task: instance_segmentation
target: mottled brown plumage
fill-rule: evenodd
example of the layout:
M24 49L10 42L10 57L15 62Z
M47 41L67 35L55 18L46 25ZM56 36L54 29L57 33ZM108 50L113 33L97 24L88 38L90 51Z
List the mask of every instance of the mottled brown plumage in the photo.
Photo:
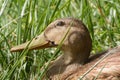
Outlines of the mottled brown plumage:
M64 19L59 19L55 21L48 25L48 26L42 34L32 40L32 41L28 47L30 49L54 47L57 46L62 43L61 50L64 53L51 63L49 67L45 77L43 78L48 77L49 79L56 80L66 80L64 79L71 80L76 80L92 67L98 61L107 54L109 54L108 56L101 60L101 62L97 65L88 73L81 79L86 80L92 80L97 77L98 75L97 80L120 80L120 49L119 47L114 49L109 50L100 54L95 55L91 57L88 56L90 56L90 52L92 47L92 43L88 29L86 27L80 20L72 18L62 18ZM23 44L12 48L11 51L19 51L25 49L29 42Z

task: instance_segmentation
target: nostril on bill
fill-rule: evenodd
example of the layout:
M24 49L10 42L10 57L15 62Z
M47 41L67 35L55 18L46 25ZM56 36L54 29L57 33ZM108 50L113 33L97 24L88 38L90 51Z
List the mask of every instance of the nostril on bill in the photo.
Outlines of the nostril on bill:
M35 40L39 38L37 37L39 36L35 37Z

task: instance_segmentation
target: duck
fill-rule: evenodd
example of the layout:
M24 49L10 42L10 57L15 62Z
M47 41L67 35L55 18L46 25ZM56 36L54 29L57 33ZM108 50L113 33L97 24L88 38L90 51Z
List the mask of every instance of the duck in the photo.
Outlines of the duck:
M92 79L99 80L120 80L120 47L118 46L114 48L111 48L105 51L98 54L92 55L90 54L92 49L92 40L90 36L90 32L89 31L85 25L81 20L74 18L60 18L50 23L47 27L41 34L34 38L30 41L24 43L20 45L13 47L12 47L10 51L13 52L21 51L27 48L30 50L38 49L42 49L47 48L56 47L60 46L60 49L63 53L50 63L50 64L44 77L44 79L46 78L50 80L94 80Z

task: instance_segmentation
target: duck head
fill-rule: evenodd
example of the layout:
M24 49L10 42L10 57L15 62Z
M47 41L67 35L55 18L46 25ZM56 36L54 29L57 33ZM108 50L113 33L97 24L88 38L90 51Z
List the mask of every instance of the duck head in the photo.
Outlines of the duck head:
M64 18L56 20L55 21L48 25L48 26L40 35L36 37L32 40L22 44L14 47L12 48L11 49L12 52L24 50L28 45L28 49L30 50L37 49L41 49L45 48L54 47L58 46L59 44L63 44L62 45L60 49L63 51L64 60L65 64L67 64L75 62L83 64L88 58L89 57L92 45L92 41L91 40L90 35L87 28L86 27L80 20L72 18ZM62 40L62 43L61 42Z

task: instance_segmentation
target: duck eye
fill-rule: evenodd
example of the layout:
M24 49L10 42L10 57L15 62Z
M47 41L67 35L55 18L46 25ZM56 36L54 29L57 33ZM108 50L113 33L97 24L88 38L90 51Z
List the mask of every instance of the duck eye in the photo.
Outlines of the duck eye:
M66 24L62 21L60 21L55 25L58 26L62 26Z

